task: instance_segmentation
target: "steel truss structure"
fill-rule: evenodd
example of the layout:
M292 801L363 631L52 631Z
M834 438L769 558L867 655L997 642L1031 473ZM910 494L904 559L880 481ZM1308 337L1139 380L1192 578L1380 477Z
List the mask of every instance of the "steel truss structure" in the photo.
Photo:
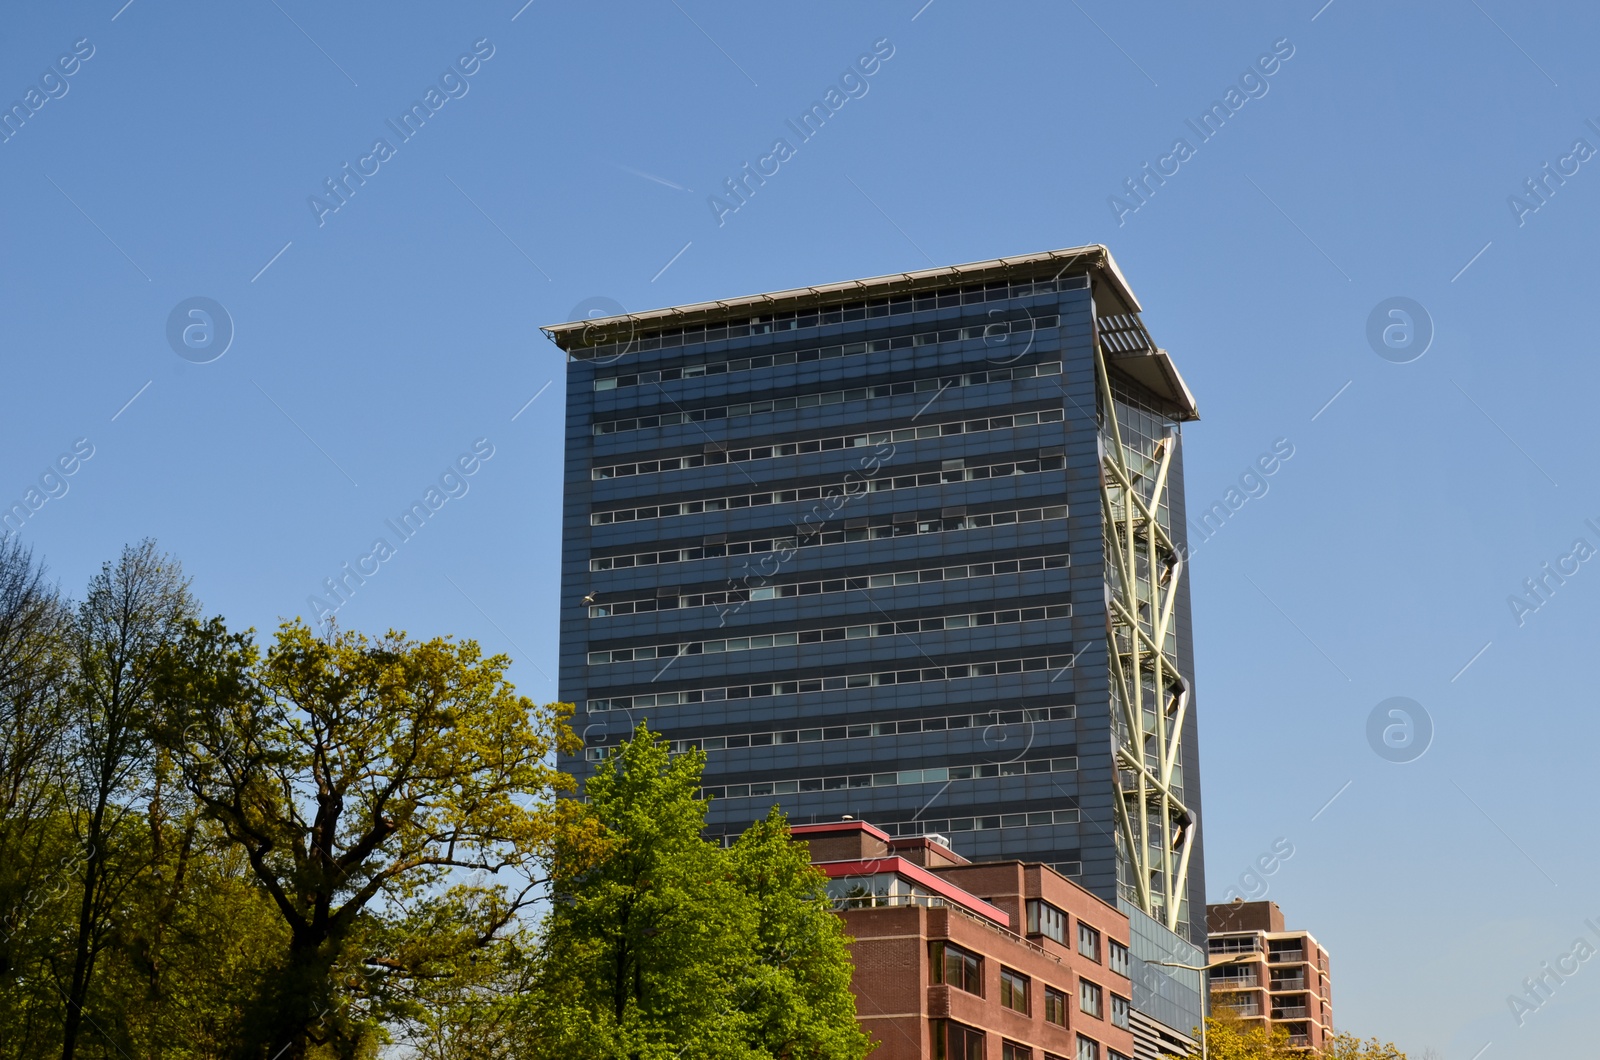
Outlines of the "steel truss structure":
M1099 403L1102 506L1107 594L1107 643L1115 767L1118 876L1125 897L1170 930L1177 930L1185 910L1189 865L1198 822L1183 800L1181 759L1183 727L1190 700L1189 684L1177 666L1174 617L1186 560L1169 533L1168 478L1178 441L1177 427L1169 422L1153 445L1124 428L1100 333L1097 328L1095 358Z

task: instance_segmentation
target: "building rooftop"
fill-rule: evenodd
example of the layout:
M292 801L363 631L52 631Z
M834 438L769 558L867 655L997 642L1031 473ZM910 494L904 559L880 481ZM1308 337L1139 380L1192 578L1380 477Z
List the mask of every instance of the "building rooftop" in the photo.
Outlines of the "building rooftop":
M1269 900L1255 901L1236 900L1230 903L1208 904L1206 911L1209 933L1243 932L1247 931L1282 932L1286 930L1283 913L1276 903Z
M736 316L750 316L752 312L788 310L838 304L861 299L903 295L961 284L982 284L1028 277L1099 274L1122 301L1116 310L1136 313L1142 310L1106 246L1097 244L1078 247L764 293L542 326L542 330L564 350L583 343L582 334L626 322L640 332L652 328L678 327Z
M540 330L566 354L588 358L603 351L616 357L676 344L683 330L737 323L742 335L746 325L766 325L776 316L873 301L885 312L895 311L889 303L927 292L957 289L980 300L1017 295L1011 286L1026 282L1074 280L1077 286L1093 286L1101 343L1108 359L1123 372L1172 405L1177 420L1199 419L1195 400L1166 350L1157 347L1138 316L1143 310L1106 245L1095 244L962 264L545 325Z

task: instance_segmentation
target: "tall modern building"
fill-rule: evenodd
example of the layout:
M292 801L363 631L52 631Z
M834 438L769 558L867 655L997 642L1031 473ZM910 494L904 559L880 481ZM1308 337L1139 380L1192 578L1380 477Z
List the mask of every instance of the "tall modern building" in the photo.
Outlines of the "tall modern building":
M1203 944L1205 928L1180 426L1197 410L1172 361L1143 327L1139 304L1105 246L1091 246L554 325L544 331L568 356L560 696L575 703L584 756L561 764L582 778L638 722L706 751L711 830L731 835L780 803L795 824L865 818L895 838L941 832L966 858L1044 862L1097 895Z

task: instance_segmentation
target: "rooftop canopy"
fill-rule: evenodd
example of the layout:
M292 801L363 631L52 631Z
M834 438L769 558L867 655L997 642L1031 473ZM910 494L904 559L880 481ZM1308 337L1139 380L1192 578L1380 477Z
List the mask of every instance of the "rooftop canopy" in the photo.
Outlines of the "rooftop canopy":
M757 323L781 315L859 303L904 298L930 292L1086 277L1095 293L1095 308L1103 330L1116 333L1115 340L1104 343L1108 361L1173 405L1177 419L1198 419L1193 398L1166 352L1156 347L1136 316L1142 309L1106 245L1092 245L685 305L546 325L541 329L561 350L578 357L592 356L596 347L622 347L617 352L656 348L660 343L649 341L687 329L735 323Z

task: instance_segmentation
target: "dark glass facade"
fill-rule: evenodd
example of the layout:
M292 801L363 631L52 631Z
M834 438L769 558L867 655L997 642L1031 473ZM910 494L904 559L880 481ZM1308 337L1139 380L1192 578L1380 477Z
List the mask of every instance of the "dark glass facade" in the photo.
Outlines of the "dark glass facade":
M797 824L855 816L897 835L942 832L967 858L1045 861L1114 903L1120 889L1108 645L1097 318L1138 309L1103 248L1048 254L546 329L568 354L560 698L575 703L585 753L560 765L581 778L639 722L705 752L710 830L732 835L779 803ZM1119 406L1137 396L1140 432L1174 429L1181 415L1146 385L1154 377L1112 369ZM1193 680L1186 596L1170 635L1179 670ZM1169 533L1183 534L1181 452L1172 463ZM1198 814L1198 774L1190 738L1177 782ZM1199 849L1189 856L1190 908L1203 909Z

